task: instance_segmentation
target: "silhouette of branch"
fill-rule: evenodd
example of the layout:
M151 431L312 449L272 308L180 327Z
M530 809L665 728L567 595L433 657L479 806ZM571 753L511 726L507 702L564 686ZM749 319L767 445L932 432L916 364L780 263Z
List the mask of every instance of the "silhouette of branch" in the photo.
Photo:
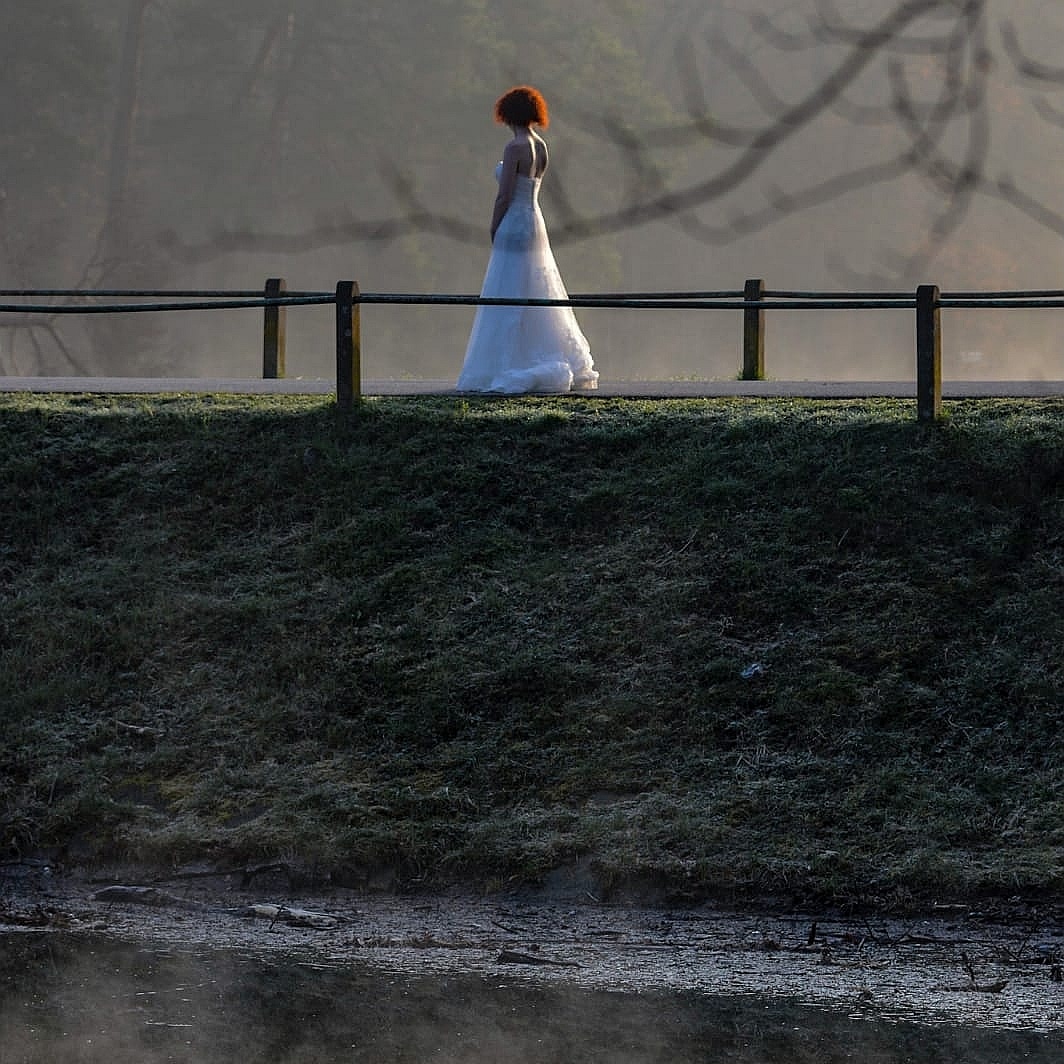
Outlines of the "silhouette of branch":
M861 43L868 31L849 25L830 0L817 0L819 23L813 31L817 41L823 43L830 42L853 45ZM892 50L898 54L919 55L938 55L946 46L951 35L948 31L941 36L915 37L902 33L895 35L890 42ZM939 15L946 19L963 19L976 12L981 12L985 6L985 0L966 0L960 8L956 2L930 4L925 13L930 16Z
M1023 50L1019 42L1019 35L1012 20L1005 20L1001 27L1001 38L1006 54L1019 74L1034 81L1064 84L1064 67L1051 66L1031 59Z
M772 17L762 12L755 12L750 17L751 28L764 40L779 52L793 52L804 51L820 43L820 38L811 27L807 26L806 31L802 33L781 29Z
M552 239L559 246L659 222L679 226L690 239L721 245L771 226L789 216L913 173L931 189L929 215L915 247L885 254L895 272L910 272L924 267L965 220L978 195L1005 202L1053 232L1059 232L1063 216L1027 193L1009 172L989 179L991 120L988 83L994 68L988 33L988 0L899 0L862 23L831 0L817 0L814 12L797 28L784 17L755 14L747 21L757 40L781 53L817 52L816 63L827 71L797 98L788 98L746 51L719 33L703 42L761 115L740 125L717 117L693 31L676 42L673 67L686 120L639 129L615 117L570 108L566 117L616 156L626 185L619 203L581 214L568 194L563 167L556 166L548 194L553 214ZM359 242L385 244L415 232L441 235L461 243L484 244L484 226L433 208L407 176L388 166L383 176L396 210L376 219L358 218L343 210L303 231L285 234L227 228L198 244L184 244L171 233L164 238L172 255L190 262L238 251L296 252ZM777 178L764 190L761 204L735 208L730 197L780 157L781 150L823 116L861 128L894 131L903 143L881 150L878 157L831 173L829 160L822 176L791 187ZM1046 85L1064 84L1064 70L1033 60L1023 51L1015 23L1006 18L998 29L1006 59L1022 77ZM669 152L707 149L711 163L700 177L679 182L670 177ZM1031 103L1036 114L1053 126L1064 127L1064 112L1043 97ZM867 75L874 66L885 74L886 94L875 81L876 98L869 97ZM718 204L720 217L710 220L706 209Z
M941 200L941 207L931 221L921 244L907 255L894 255L891 274L847 272L851 279L859 276L862 283L882 284L898 274L910 274L929 263L945 239L961 224L976 193L985 186L983 172L989 148L989 129L985 101L986 67L976 61L971 64L970 78L965 78L958 62L967 38L955 40L955 71L944 80L939 100L923 105L914 99L900 62L888 63L892 89L892 115L911 140L909 149L891 160L833 178L797 197L789 196L779 207L787 213L828 202L838 196L913 172L921 173L932 183ZM937 148L949 124L962 115L970 118L969 146L962 164L956 165Z
M761 72L746 55L721 35L716 35L712 42L713 51L724 59L726 64L736 75L765 114L777 120L783 120L788 113L788 104L771 86Z
M724 197L765 166L771 156L835 104L886 48L919 20L941 8L945 0L904 0L869 28L852 31L844 56L820 83L793 104L758 93L774 110L763 124L746 129L721 125L710 115L691 47L681 42L677 54L690 120L687 124L648 130L638 137L615 121L599 121L602 138L621 152L634 175L630 184L639 194L617 207L582 217L572 210L563 193L554 198L567 217L552 229L552 240L561 245L682 216L685 230L713 241L721 236L714 228L693 224L691 212ZM409 181L393 173L388 181L399 210L392 216L372 221L348 217L334 224L320 222L306 231L289 234L224 229L198 245L183 242L171 232L161 239L174 258L195 262L233 251L295 252L355 242L387 243L413 232L436 233L464 243L483 244L482 226L428 207L418 199ZM736 155L707 178L678 188L668 188L660 168L647 153L658 148L691 146L708 142L733 148ZM747 80L756 86L752 70L746 68ZM743 68L732 49L731 58Z
M1053 105L1045 98L1038 98L1033 103L1033 108L1038 115L1049 124L1062 128L1064 128L1064 110L1059 109Z
M899 5L871 29L858 32L846 55L821 83L763 127L733 161L706 180L601 214L555 230L555 239L564 242L627 229L702 206L726 195L763 167L774 152L831 107L893 40L911 24L939 6L942 0L910 0Z
M1009 176L1003 176L995 183L988 185L982 190L1010 205L1034 221L1040 226L1060 236L1064 236L1064 213L1048 207L1018 187Z
M702 222L696 215L688 214L683 216L683 228L685 233L706 243L723 245L764 230L794 214L833 202L872 186L895 180L913 169L912 153L907 151L889 159L859 167L842 174L835 175L797 191L788 191L774 187L767 190L770 202L754 211L733 211L726 224L714 226Z
M43 332L50 338L55 348L66 360L72 372L78 375L88 375L89 371L85 362L75 357L56 326L54 316L32 315L22 315L15 321L0 321L0 330L8 331L11 336L10 344L11 360L10 372L14 375L21 375L17 354L19 336L24 334L33 352L35 366L45 365L45 353L38 334Z
M676 66L685 106L690 122L686 127L663 128L644 132L643 139L650 146L656 147L689 144L696 137L733 146L745 146L750 144L757 135L757 130L723 125L713 118L705 93L703 80L691 38L685 37L678 42L676 48Z
M895 115L912 140L914 170L928 180L937 194L937 208L920 243L907 254L894 256L894 273L910 275L926 267L967 216L975 195L987 184L984 175L990 147L989 113L986 104L987 65L983 60L985 26L971 6L967 16L975 19L966 33L955 35L946 59L946 72L940 97L929 109L916 104L900 64L890 64ZM960 116L967 119L967 142L963 158L958 164L938 149L947 126Z
M334 246L345 246L356 243L387 244L414 233L436 233L466 244L484 244L485 236L482 226L474 226L462 219L417 209L400 216L374 220L349 219L336 224L325 222L296 233L264 232L247 228L218 230L214 235L199 243L184 242L173 229L166 231L159 238L160 244L177 260L188 263L211 261L221 254L256 251L284 254L297 254Z

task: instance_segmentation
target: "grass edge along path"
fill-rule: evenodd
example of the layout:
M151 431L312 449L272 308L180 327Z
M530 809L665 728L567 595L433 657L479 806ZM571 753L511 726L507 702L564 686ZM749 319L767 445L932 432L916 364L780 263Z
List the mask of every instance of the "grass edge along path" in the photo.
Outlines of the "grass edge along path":
M0 533L0 833L6 858L43 854L67 864L120 860L171 868L193 861L235 867L273 859L345 883L387 868L395 884L466 882L487 890L582 867L602 891L637 881L681 898L780 895L872 903L1060 892L1064 813L1061 731L1064 576L1064 401L989 400L948 402L943 424L917 426L906 401L377 398L344 417L322 396L0 396L0 462L7 501Z

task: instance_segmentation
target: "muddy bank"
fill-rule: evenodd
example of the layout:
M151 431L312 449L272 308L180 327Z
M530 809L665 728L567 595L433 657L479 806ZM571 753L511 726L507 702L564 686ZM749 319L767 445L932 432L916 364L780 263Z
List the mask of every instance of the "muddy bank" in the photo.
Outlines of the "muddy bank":
M265 882L243 889L218 877L143 881L54 877L46 869L8 868L0 878L0 933L54 932L85 933L165 946L199 946L276 954L318 966L360 966L387 972L442 976L475 975L625 992L678 991L787 1000L869 1018L1050 1031L1064 1030L1064 921L1059 907L1016 904L987 911L961 905L941 907L920 917L844 916L827 912L739 912L700 907L677 909L597 903L588 896L559 891L476 897L458 893L401 896L342 890L293 897Z

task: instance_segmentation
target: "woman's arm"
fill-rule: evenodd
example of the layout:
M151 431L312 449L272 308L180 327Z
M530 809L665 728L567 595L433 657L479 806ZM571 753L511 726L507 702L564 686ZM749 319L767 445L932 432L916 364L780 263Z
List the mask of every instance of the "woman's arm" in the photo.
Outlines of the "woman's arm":
M524 146L515 140L507 145L504 151L498 186L498 192L494 207L491 224L491 237L493 242L497 230L512 200L518 172L518 163L524 152Z

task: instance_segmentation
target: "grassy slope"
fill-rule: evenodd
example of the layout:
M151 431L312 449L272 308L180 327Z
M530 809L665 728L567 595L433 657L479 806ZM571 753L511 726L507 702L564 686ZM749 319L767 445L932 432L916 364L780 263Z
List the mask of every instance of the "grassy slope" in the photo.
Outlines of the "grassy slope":
M461 878L490 886L585 858L605 883L642 876L682 893L786 891L867 900L1061 889L1064 822L1061 648L1064 644L1064 401L950 403L945 424L920 428L908 402L377 399L348 419L320 399L0 397L0 464L6 500L0 537L0 829L11 852L44 848L153 862L291 860L347 877L384 864L413 879Z

